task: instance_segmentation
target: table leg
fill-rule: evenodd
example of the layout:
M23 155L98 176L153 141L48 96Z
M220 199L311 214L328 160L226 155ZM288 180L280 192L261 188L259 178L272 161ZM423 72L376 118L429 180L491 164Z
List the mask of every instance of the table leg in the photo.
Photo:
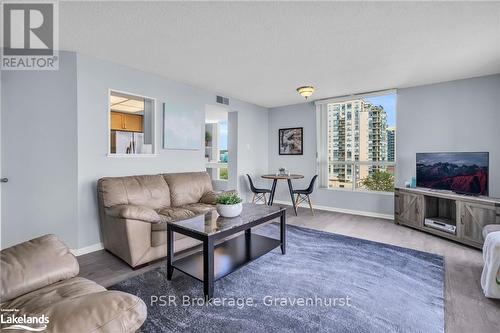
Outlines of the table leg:
M271 206L273 205L274 196L276 188L277 183L277 179L274 179L273 182L271 189L270 198L269 196L269 201L268 205Z
M288 186L290 194L293 207L296 217L297 215L297 209L294 198L293 191L292 183L290 179L287 179Z
M173 232L171 226L167 224L167 280L171 280L173 273L173 264L172 266L173 258L174 247L173 240Z
M283 255L286 254L286 210L283 210L280 217L280 232L281 250Z
M245 231L245 247L247 260L250 260L251 258L251 228L250 228L246 230Z
M214 246L212 238L207 237L203 242L203 250L204 272L204 276L203 280L204 288L204 294L206 299L209 300L213 298L214 284Z

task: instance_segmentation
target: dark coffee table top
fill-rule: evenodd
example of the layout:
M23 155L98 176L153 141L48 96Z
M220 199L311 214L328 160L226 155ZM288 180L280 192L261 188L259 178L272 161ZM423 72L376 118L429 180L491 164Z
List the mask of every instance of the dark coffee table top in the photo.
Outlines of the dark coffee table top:
M236 228L274 214L275 214L287 208L281 207L254 204L250 203L244 203L242 212L240 216L233 218L226 218L222 217L214 210L203 215L199 215L188 219L174 222L169 222L167 223L172 224L179 228L184 229L205 235L212 235L235 228Z

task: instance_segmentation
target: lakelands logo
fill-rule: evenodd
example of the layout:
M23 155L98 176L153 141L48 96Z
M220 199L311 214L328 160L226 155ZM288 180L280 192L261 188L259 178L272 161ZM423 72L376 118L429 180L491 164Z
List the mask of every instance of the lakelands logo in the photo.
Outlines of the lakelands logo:
M4 1L1 6L2 12L1 14L3 31L2 36L2 47L1 70L58 70L58 7L56 2L12 2Z
M27 314L20 315L18 314L19 310L15 309L2 309L1 311L0 318L1 330L22 330L36 332L44 331L46 329L49 322L49 317L43 314L39 315L25 315Z

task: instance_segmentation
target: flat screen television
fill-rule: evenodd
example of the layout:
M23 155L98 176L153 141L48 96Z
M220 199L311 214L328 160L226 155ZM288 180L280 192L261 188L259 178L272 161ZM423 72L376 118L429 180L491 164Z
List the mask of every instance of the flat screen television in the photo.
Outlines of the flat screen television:
M488 182L489 152L449 152L447 153L416 153L416 159L417 187L422 187L434 189L449 190L462 194L475 195L488 195Z

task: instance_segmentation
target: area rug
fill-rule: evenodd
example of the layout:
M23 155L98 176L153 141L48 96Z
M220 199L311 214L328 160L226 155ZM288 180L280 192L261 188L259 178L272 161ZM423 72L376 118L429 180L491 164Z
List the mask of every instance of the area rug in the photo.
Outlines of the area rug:
M356 332L444 332L444 303L443 298L444 262L442 256L340 235L287 225L287 253L283 256L278 248L225 277L215 282L214 299L211 304L204 301L202 283L175 270L172 281L167 281L165 266L126 280L109 288L134 294L142 298L148 307L148 317L140 331L148 332ZM268 224L255 232L279 238L279 226L276 224Z

